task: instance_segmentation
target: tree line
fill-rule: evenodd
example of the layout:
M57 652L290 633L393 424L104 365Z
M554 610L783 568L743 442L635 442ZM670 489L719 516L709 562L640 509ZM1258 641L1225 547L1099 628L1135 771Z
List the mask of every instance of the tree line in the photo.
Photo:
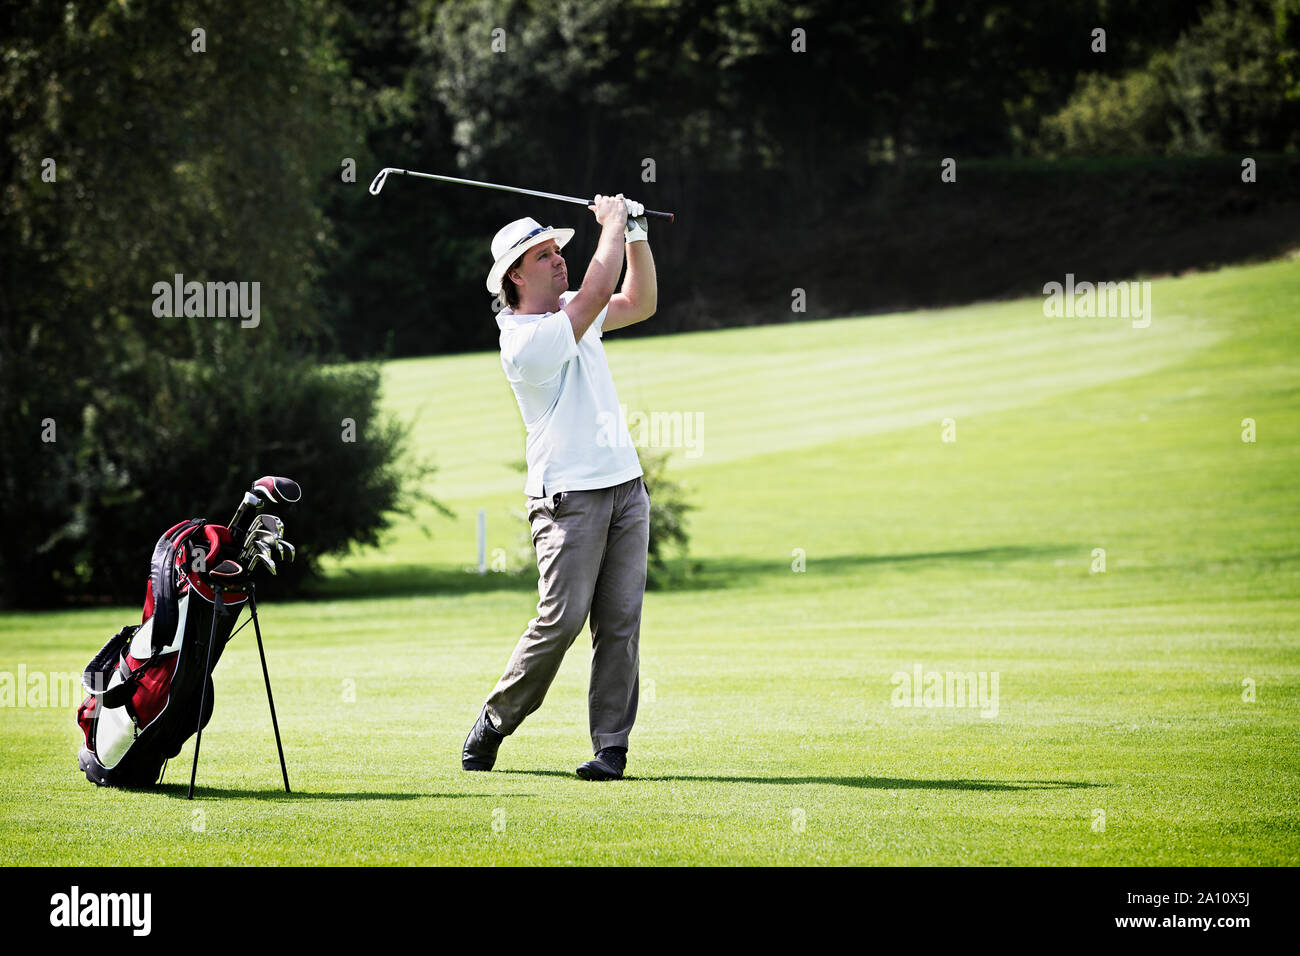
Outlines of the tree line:
M596 236L583 210L454 186L394 179L377 199L365 190L371 175L386 164L578 195L620 191L679 215L675 225L652 225L664 306L646 334L790 317L789 286L809 285L810 314L911 305L937 287L959 298L975 285L926 281L898 269L889 297L862 298L860 265L845 254L869 239L878 263L941 248L953 264L988 242L973 229L965 246L951 246L952 201L976 224L1021 190L995 169L976 199L933 198L939 158L953 157L978 180L980 163L1135 154L1158 157L1247 150L1288 154L1296 150L1300 0L989 0L883 0L877 3L667 0L467 0L145 0L75 4L39 0L9 12L0 65L0 223L5 258L0 285L0 601L10 605L137 597L147 546L162 529L197 510L220 521L252 476L288 473L314 496L300 575L313 573L312 557L376 541L394 513L416 503L431 471L405 450L403 427L379 412L377 357L495 348L496 328L482 284L492 233L521 214L578 227L578 251ZM256 319L179 308L160 314L155 299L179 275L184 282L257 285Z

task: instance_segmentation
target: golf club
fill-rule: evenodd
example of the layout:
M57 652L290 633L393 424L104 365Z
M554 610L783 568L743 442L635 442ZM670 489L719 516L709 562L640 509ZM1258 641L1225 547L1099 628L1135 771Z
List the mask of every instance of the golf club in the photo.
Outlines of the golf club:
M243 531L241 524L248 509L252 507L255 511L265 506L264 499L250 491L245 493L242 500L230 522L226 525L232 531L232 537L236 538Z
M274 545L274 540L259 537L254 543L254 550L262 552L270 559L272 556L272 549Z
M270 549L275 548L280 558L285 557L285 541L280 537L262 529L256 528L250 531L244 544L242 554L247 555L258 549L266 549L266 554L270 555Z
M534 190L438 175L391 167L386 167L379 172L371 183L369 190L372 195L379 195L389 174L406 175L452 183L479 187L578 204L585 206L594 205L594 200ZM675 222L675 213L645 209L644 216Z
M234 539L238 540L247 532L246 516L249 509L260 511L268 502L283 503L295 503L301 499L301 489L297 482L287 478L275 476L263 476L255 481L244 497L234 516L227 526L230 530Z
M264 476L253 483L251 491L264 497L267 501L279 503L295 503L301 499L301 487L294 481L287 478L272 476Z
M254 539L249 539L240 553L240 560L247 564L252 557L259 549L259 542Z
M273 536L259 537L260 543L269 550L274 547L277 559L284 560L284 551L282 541L277 537Z
M241 553L249 551L256 543L261 542L272 545L277 541L279 536L258 526L254 526L248 533L244 541Z
M246 538L243 553L250 555L260 548L266 548L269 552L269 542L260 537L258 532L253 531Z
M283 535L285 529L282 521L278 516L267 513L263 513L258 516L254 523L255 528L259 526L273 533L277 536Z

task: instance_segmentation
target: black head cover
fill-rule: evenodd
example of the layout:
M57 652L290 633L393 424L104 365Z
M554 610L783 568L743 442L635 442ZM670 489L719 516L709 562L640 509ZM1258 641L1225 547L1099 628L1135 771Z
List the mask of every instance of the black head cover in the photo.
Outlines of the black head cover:
M264 476L253 483L252 491L263 496L272 502L281 503L295 503L301 499L301 489L298 483L289 478L273 476Z

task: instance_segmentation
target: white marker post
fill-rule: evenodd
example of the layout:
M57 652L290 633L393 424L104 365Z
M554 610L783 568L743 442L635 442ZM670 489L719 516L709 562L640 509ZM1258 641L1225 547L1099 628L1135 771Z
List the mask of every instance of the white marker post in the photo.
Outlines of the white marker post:
M486 513L485 509L480 508L478 512L478 572L482 574L486 573Z

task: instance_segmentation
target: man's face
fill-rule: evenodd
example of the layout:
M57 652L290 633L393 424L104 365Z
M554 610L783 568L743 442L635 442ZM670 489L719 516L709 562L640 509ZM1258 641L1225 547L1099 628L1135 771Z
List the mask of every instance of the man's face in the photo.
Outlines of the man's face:
M567 267L556 241L552 239L531 248L523 255L521 263L513 269L507 279L516 276L522 281L520 293L542 291L557 296L568 289Z

